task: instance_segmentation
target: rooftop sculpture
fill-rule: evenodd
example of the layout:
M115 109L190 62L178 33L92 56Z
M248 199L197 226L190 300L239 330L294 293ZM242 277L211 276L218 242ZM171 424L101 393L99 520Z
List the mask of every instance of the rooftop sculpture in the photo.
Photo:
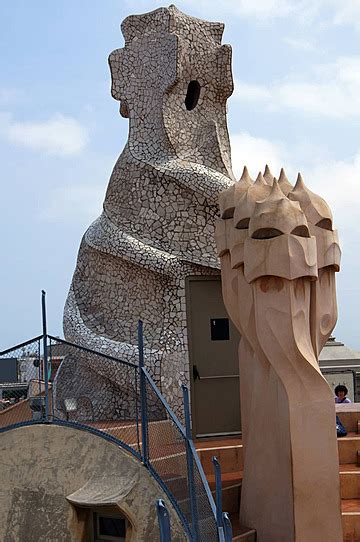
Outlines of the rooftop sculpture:
M230 46L221 44L224 25L195 19L170 6L142 15L129 16L121 25L126 45L112 52L109 58L112 80L112 95L120 104L120 114L129 120L129 135L127 143L112 172L104 203L102 215L91 225L84 235L64 313L64 335L69 340L124 359L137 361L137 321L141 317L144 322L146 364L172 406L179 413L182 402L179 382L189 384L185 297L185 276L220 273L214 238L214 224L217 214L218 193L234 182L230 160L230 147L226 123L226 102L233 90ZM64 386L76 393L84 377L76 374L76 368L69 359L58 378L58 391L63 377Z
M180 383L189 383L185 282L186 276L220 274L214 239L219 195L221 212L216 234L221 266L224 299L229 314L242 335L239 356L242 418L245 460L241 505L241 523L255 528L263 542L339 542L341 538L340 502L333 396L318 367L317 358L336 322L335 272L339 269L340 251L329 208L324 200L307 189L300 175L294 189L282 171L277 182L268 168L253 183L246 169L237 184L231 170L229 138L226 123L226 100L232 94L231 47L221 44L223 25L191 18L172 6L141 15L130 16L121 24L126 46L109 55L113 97L120 102L120 114L129 120L129 139L112 172L101 216L89 227L83 238L64 313L64 334L68 340L129 361L137 361L137 319L145 321L145 363L178 415L182 410ZM85 389L92 394L94 418L111 419L117 411L126 409L126 383L117 378L114 366L102 366L85 355L75 363L68 355L57 374L55 385L55 402L60 401L63 393L75 398L85 394ZM96 390L101 388L102 406L96 403ZM107 391L118 403L105 400Z
M337 317L335 276L340 264L340 248L330 209L324 200L306 187L300 174L293 189L282 169L279 180L274 179L268 167L253 183L245 167L241 180L220 195L221 218L217 224L217 248L221 259L223 296L229 314L242 336L239 352L242 425L245 454L240 516L240 522L256 528L260 540L266 542L317 541L342 542L337 442L335 427L335 411L333 395L318 366L318 356L335 325Z

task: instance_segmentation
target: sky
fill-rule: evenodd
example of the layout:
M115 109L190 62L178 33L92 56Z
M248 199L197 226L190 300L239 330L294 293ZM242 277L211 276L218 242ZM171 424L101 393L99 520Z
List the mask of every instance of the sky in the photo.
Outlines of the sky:
M166 4L152 0L59 0L53 1L3 0L0 4L0 150L1 172L0 215L2 264L0 268L0 350L41 333L41 289L47 290L48 332L62 337L62 312L74 269L81 237L92 221L99 215L112 168L127 139L128 121L119 116L119 104L110 96L110 75L107 63L109 52L124 45L119 25L127 15L149 11ZM223 42L232 45L235 91L228 103L228 122L231 139L233 167L237 177L246 163L253 177L268 163L274 175L283 167L292 182L301 171L307 187L323 196L332 207L335 225L339 231L343 254L341 271L337 277L339 320L334 333L339 340L360 351L358 315L360 306L360 204L360 0L178 0L176 6L190 15L226 23Z

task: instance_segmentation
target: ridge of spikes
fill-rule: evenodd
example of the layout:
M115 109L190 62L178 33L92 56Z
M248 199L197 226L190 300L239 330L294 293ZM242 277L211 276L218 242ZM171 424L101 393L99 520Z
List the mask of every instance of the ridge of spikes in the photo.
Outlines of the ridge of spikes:
M299 171L297 178L296 183L293 189L293 193L294 192L300 189L301 190L308 190L306 186L302 177L301 173Z
M269 186L266 182L261 172L262 171L260 171L254 183L254 186L259 187L265 186Z
M228 219L233 217L235 208L240 198L254 185L246 166L244 166L243 172L239 180L230 186L231 187L221 192L219 196L220 215L222 219Z
M305 215L297 203L290 200L282 191L277 181L275 180L269 196L261 201L257 201L252 215L249 222L249 235L255 239L268 239L283 234L289 234L293 233L304 237L310 236Z
M273 175L270 170L269 166L266 164L263 176L266 183L267 184L271 186L272 186L275 177Z
M278 183L285 196L288 196L289 192L293 191L293 187L292 185L289 181L285 173L284 168L281 168L280 174L279 176Z
M271 191L269 195L266 199L269 200L274 200L287 199L285 195L281 189L279 185L279 183L275 178L274 180Z
M309 223L321 227L325 229L332 230L332 226L333 220L331 211L325 200L320 196L307 188L300 173L299 172L296 183L292 191L289 193L288 198L292 201L298 201Z
M244 182L250 185L251 184L253 183L253 180L250 175L248 169L246 165L245 165L241 176L239 180L239 182Z

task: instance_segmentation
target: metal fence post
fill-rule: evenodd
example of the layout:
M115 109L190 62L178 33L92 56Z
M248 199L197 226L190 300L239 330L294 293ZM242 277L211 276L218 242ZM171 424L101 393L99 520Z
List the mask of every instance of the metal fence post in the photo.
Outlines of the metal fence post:
M231 521L228 513L224 511L223 516L223 524L224 528L225 542L232 542L233 537Z
M148 467L149 461L148 438L147 392L146 387L146 377L144 371L144 356L143 333L143 323L140 319L138 322L138 344L139 356L140 378L140 396L141 418L142 449L142 457L144 465Z
M214 467L215 473L216 495L216 517L219 536L219 540L222 541L224 540L223 515L222 508L222 490L221 469L220 464L217 458L214 456L212 460Z
M45 389L45 421L48 422L49 420L49 386L48 363L47 336L46 306L46 292L42 289L42 316L43 338L43 366Z
M168 511L164 501L160 498L156 503L157 512L160 531L160 542L171 542L171 538L170 519Z
M199 531L197 501L196 488L194 474L194 466L192 452L190 442L192 440L191 423L189 399L189 395L188 388L184 385L182 385L184 404L185 427L186 431L186 450L188 482L192 523L193 540L196 542L200 540Z
M37 371L39 396L41 397L41 339L39 339L38 342L38 371Z

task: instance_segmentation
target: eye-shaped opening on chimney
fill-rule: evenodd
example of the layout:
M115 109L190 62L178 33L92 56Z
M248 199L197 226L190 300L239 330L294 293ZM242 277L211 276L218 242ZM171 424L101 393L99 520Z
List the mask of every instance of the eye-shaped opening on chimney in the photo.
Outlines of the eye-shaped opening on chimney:
M253 239L270 239L278 236L283 235L283 232L275 228L260 228L253 233L252 236Z
M239 229L248 229L250 220L250 218L244 218L237 223L236 228Z
M191 80L188 85L187 91L185 99L185 105L187 110L189 111L193 110L196 106L198 102L200 94L201 87L198 81L194 80Z
M328 230L332 231L332 223L331 219L327 218L325 218L321 220L316 224L317 227Z
M223 219L228 219L233 218L235 207L231 207L233 208L229 208L224 211L221 217Z
M307 226L305 225L301 225L296 227L292 230L291 234L301 237L308 238L310 238L310 234Z

